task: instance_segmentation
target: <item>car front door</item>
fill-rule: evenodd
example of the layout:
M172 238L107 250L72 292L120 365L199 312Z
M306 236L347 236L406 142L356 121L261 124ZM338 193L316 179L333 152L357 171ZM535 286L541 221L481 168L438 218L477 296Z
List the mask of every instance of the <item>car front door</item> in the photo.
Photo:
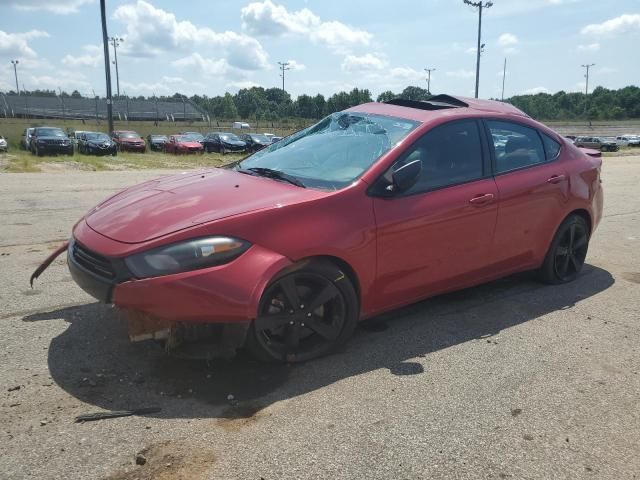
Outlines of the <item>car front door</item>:
M482 270L490 261L489 255L497 216L497 188L491 173L488 151L481 130L481 123L475 120L460 120L440 125L429 131L408 149L393 166L392 170L415 160L421 160L422 171L417 182L411 189L396 196L374 196L373 204L377 227L377 284L376 289L378 308L385 309L459 287L472 284L482 278Z
M555 161L560 154L561 144L550 136L531 127L512 122L492 120L487 120L485 124L489 133L504 132L509 138L502 154L494 149L493 162L495 178L499 193L498 217L491 256L495 263L493 270L497 275L527 268L537 267L546 253L551 239L565 209L565 205L569 198L568 173L562 162Z

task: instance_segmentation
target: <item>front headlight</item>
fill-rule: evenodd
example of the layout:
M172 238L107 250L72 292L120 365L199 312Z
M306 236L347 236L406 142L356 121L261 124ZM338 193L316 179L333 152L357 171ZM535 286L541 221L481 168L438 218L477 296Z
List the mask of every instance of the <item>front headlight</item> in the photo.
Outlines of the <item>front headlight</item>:
M210 267L230 262L242 254L252 245L248 242L230 237L217 236L191 240L162 247L128 257L125 260L126 265L137 278L145 278L171 274L186 271Z

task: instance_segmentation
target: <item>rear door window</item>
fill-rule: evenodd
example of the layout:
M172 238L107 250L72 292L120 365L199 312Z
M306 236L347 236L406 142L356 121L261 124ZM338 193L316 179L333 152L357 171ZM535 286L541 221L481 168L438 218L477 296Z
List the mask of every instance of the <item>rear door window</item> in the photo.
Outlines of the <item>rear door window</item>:
M502 173L539 164L545 163L546 159L545 150L540 135L535 129L511 122L491 120L488 120L487 123L493 142L496 163L495 168L497 173Z
M545 134L541 134L544 146L545 153L547 161L551 161L557 158L560 152L561 144L549 136Z

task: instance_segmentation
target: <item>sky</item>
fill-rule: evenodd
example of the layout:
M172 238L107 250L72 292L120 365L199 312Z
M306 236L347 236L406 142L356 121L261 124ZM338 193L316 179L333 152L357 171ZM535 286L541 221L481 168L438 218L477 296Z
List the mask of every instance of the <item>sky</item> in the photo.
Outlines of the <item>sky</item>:
M387 89L398 92L408 85L427 86L425 68L431 68L431 92L468 96L474 95L478 11L461 0L334 0L312 1L296 0L227 1L107 0L108 35L124 39L117 51L121 93L129 95L170 95L176 92L214 96L252 86L282 87L278 62L288 62L290 70L285 71L286 90L294 97L304 93L328 95L355 87L368 89L376 96ZM500 98L504 63L507 58L505 97L528 93L585 90L584 64L595 64L590 71L589 89L599 86L613 89L640 84L640 0L493 0L493 7L483 10L480 98ZM19 88L77 90L86 95L105 95L104 61L98 0L0 0L0 91L16 90L12 60L18 60ZM112 89L116 92L115 71L112 67Z

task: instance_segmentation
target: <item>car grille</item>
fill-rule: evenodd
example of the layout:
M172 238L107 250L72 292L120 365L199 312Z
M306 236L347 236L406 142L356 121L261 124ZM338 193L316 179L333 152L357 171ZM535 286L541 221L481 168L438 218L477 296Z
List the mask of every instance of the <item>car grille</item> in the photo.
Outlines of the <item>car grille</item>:
M115 279L116 274L110 260L98 254L87 249L76 242L73 242L72 249L72 255L74 260L85 269L104 279L111 280Z
M66 142L63 140L45 139L44 142L45 144L52 145L64 145Z

